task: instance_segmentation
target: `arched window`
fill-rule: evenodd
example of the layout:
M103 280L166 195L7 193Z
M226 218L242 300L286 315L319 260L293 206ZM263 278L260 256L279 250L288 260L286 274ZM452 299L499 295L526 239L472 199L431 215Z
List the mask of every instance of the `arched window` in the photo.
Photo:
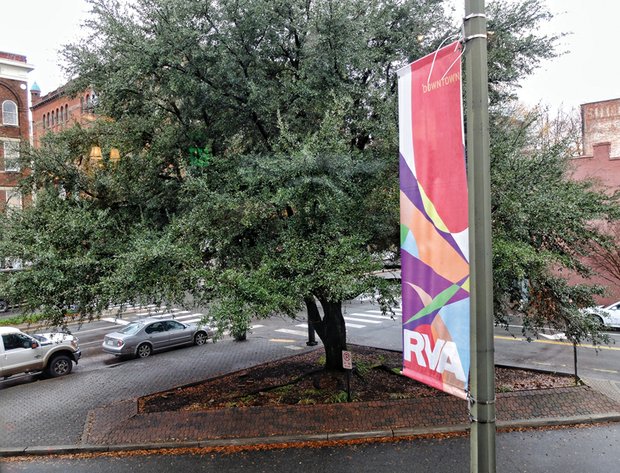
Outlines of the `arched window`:
M65 119L68 123L69 118L68 109L68 104L66 104L65 107Z
M2 125L11 125L18 126L18 111L16 103L10 100L5 100L2 104Z
M59 123L59 111L58 107L55 111L55 119L57 126Z

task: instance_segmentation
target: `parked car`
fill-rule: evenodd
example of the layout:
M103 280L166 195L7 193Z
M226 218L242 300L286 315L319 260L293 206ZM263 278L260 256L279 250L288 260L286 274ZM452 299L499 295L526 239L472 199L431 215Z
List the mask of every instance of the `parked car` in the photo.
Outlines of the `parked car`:
M0 313L2 313L7 312L10 306L9 305L8 301L5 299L0 298Z
M594 319L602 325L608 327L616 328L620 328L620 300L614 303L607 306L600 306L592 308L585 309L586 313L590 314Z
M102 347L104 352L120 356L135 356L141 358L149 357L155 351L177 346L194 344L203 346L213 335L213 331L210 327L193 324L182 323L172 318L157 318L153 317L132 322L117 331L105 335Z
M28 335L13 327L0 327L0 375L6 378L14 374L25 372L26 373L43 371L51 377L55 377L69 374L72 370L73 363L77 363L81 356L78 340L75 336L64 333L48 333Z

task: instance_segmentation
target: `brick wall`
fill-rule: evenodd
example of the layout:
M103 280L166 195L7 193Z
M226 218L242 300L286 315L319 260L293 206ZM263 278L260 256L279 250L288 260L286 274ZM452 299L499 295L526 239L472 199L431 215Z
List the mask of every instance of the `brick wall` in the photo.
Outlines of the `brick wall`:
M620 189L620 99L605 101L581 105L584 155L578 158L573 159L571 163L572 178L577 180L590 179L597 181L599 189L611 195ZM620 300L620 281L611 282L601 275L596 275L585 281L573 274L569 279L573 283L580 283L599 284L607 288L607 294L603 297L599 298L598 302L606 305Z
M19 172L6 172L4 164L4 139L20 140L21 144L29 144L29 132L30 126L28 112L27 82L8 79L0 78L0 106L6 99L16 103L18 112L18 126L8 125L3 125L0 114L0 186L7 186L14 187L21 176Z
M620 99L614 99L605 101L585 104L581 105L582 127L583 134L584 152L584 156L593 156L594 152L594 147L597 143L608 142L610 146L610 156L620 156Z
M92 96L92 91L88 90L73 98L65 93L62 87L41 97L39 97L33 94L33 104L31 108L32 113L33 145L38 148L41 139L47 132L56 132L71 126L77 123L84 123L90 121L94 118L88 106Z

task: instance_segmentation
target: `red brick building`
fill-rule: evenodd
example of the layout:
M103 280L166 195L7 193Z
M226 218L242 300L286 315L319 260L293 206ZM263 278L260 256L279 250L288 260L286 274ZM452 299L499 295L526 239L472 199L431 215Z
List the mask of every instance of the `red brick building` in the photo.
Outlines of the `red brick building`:
M59 131L76 123L85 124L92 121L95 118L93 112L96 97L92 90L88 90L75 97L71 97L65 93L65 86L63 86L41 97L39 87L31 89L33 143L34 147L38 147L41 139L46 133Z
M573 171L573 178L579 180L586 179L593 179L598 182L600 189L610 194L620 189L620 99L614 99L605 101L585 104L581 105L583 151L583 156L573 159L572 163ZM608 276L598 276L589 281L597 283L607 287L607 293L605 297L601 298L600 303L607 304L620 300L620 281Z
M30 139L30 123L28 115L28 91L27 74L35 68L28 64L25 56L0 51L0 209L10 206L21 208L22 204L22 195L15 189L23 173L19 161L22 147L28 144Z

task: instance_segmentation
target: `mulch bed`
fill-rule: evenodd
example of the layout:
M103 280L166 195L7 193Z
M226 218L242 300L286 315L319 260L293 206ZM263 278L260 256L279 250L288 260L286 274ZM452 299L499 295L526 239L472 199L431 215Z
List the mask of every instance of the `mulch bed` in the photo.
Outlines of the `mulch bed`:
M137 404L139 412L144 413L185 410L190 411L249 406L312 404L343 402L347 401L346 374L327 372L323 369L324 359L324 349L317 350L297 355L197 383L142 397ZM349 350L353 353L354 369L350 376L351 397L353 401L393 400L446 395L442 392L399 374L402 364L402 353L374 348L350 345ZM571 376L518 369L496 367L496 392L506 392L574 386L574 380Z

